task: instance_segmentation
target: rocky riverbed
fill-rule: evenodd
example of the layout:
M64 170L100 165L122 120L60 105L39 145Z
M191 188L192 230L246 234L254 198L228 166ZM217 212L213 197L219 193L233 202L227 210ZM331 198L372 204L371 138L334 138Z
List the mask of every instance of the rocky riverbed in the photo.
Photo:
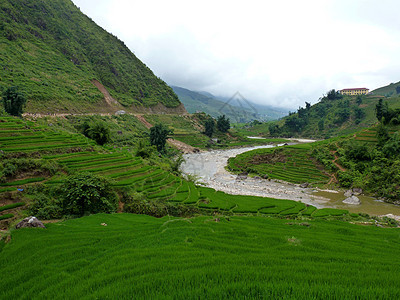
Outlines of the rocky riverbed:
M319 208L324 207L324 204L330 199L319 196L312 195L313 189L307 188L303 188L297 185L273 180L269 180L258 178L246 178L238 179L237 175L232 174L225 169L228 159L241 153L255 149L264 148L270 148L275 146L270 145L266 146L261 146L224 150L216 150L194 154L184 154L185 162L182 166L182 171L187 174L196 175L202 183L211 188L231 194L251 195L281 199L286 199L300 201L304 203L313 205Z
M185 161L181 168L184 173L197 176L200 182L211 188L231 194L249 195L292 200L299 201L320 208L328 207L335 208L346 209L352 212L362 212L374 215L384 215L391 214L400 220L400 207L392 204L384 203L371 197L360 196L361 204L357 205L348 204L341 202L347 198L342 191L326 190L322 190L310 188L303 188L298 185L273 180L269 180L260 178L242 177L232 174L225 169L228 159L241 153L255 149L275 147L272 144L265 146L260 146L240 148L224 150L215 150L206 152L186 154L184 155ZM299 142L313 142L310 140L305 140Z

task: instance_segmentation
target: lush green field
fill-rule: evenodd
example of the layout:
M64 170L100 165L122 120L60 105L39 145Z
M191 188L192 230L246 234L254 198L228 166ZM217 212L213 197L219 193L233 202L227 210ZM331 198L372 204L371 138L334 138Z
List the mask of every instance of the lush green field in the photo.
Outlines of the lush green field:
M329 177L323 167L310 156L311 144L298 144L300 145L285 146L276 148L258 149L243 153L234 158L230 158L228 162L228 169L234 172L246 172L262 176L266 175L270 178L278 179L295 183L301 183L305 182L312 183L328 183Z
M304 222L258 217L199 217L187 219L165 218L158 219L141 215L119 214L110 215L100 214L48 225L46 229L25 229L13 231L11 240L1 251L0 299L9 299L126 299L220 299L224 298L247 299L396 299L400 298L399 273L400 264L397 258L400 254L399 229L388 229L355 225L343 222L326 220Z
M20 202L20 197L26 197L26 203L35 202L41 203L43 195L37 194L36 189L32 192L26 187L39 184L47 194L54 194L53 201L48 204L40 204L43 208L38 216L42 218L58 217L47 213L45 207L53 207L58 198L56 189L65 182L67 175L79 172L87 172L104 176L109 179L117 192L121 195L120 200L125 204L125 211L136 212L141 206L132 208L132 201L136 203L131 197L143 199L144 203L152 202L158 208L139 210L139 212L160 215L168 214L178 206L187 209L207 213L220 212L232 214L245 213L268 215L290 215L305 214L310 216L319 211L294 201L248 196L230 195L207 188L198 186L176 175L172 174L168 166L144 159L121 147L101 147L79 134L58 130L58 125L49 126L45 121L36 122L7 117L2 117L0 121L0 148L6 156L0 159L2 174L12 174L3 178L5 182L0 184L0 200L11 199L15 198L14 202ZM160 121L172 118L177 118L176 124L183 124L180 128L186 124L183 118L171 116L159 116ZM117 129L117 124L125 117L111 117L110 122L114 123ZM25 157L22 165L15 166L18 161L13 157ZM15 180L16 175L27 178ZM338 215L347 215L346 211ZM46 191L45 187L51 190Z

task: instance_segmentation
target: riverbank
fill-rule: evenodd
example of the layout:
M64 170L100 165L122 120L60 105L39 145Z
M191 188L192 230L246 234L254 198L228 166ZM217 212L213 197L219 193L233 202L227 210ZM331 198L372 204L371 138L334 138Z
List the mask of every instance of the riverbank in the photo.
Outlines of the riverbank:
M400 207L392 204L381 202L371 197L361 196L362 205L349 205L342 202L345 198L342 191L329 191L312 188L303 188L298 185L280 181L263 179L258 177L247 177L245 178L232 174L225 169L229 158L251 150L263 148L269 148L276 147L273 145L238 148L225 150L216 150L205 152L184 155L185 161L181 168L184 173L197 176L200 182L204 185L229 194L240 195L248 195L290 200L299 201L320 208L332 208L345 209L357 213L367 213L371 215L383 215L392 214L396 216L400 216ZM293 141L301 141L298 139L293 139ZM312 140L307 140L304 142L312 142Z

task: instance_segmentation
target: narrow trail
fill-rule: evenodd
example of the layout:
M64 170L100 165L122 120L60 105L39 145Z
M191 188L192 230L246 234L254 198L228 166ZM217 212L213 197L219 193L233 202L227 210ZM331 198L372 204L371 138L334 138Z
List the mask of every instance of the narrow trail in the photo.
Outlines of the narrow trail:
M167 141L170 145L178 149L184 153L185 154L190 153L194 153L199 152L199 149L196 148L183 142L176 140L172 138L168 138ZM154 126L153 125L145 119L143 115L139 114L136 114L135 117L148 129L149 129Z
M112 97L107 90L100 82L95 79L94 79L91 81L93 85L95 85L98 89L103 95L106 102L106 103L112 107L122 108L122 106L118 101L113 98Z

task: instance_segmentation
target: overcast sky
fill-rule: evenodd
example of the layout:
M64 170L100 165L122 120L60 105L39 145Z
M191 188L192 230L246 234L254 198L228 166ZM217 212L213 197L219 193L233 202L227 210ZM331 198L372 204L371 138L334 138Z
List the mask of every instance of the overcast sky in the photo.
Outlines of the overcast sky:
M169 84L199 91L207 91L217 95L229 97L238 91L246 98L255 102L291 109L303 106L305 101L315 103L327 90L357 87L365 87L372 89L400 80L400 22L398 1L394 0L297 0L231 1L219 0L187 1L171 0L166 1L144 0L72 0L81 10L103 28L117 36L157 75Z

